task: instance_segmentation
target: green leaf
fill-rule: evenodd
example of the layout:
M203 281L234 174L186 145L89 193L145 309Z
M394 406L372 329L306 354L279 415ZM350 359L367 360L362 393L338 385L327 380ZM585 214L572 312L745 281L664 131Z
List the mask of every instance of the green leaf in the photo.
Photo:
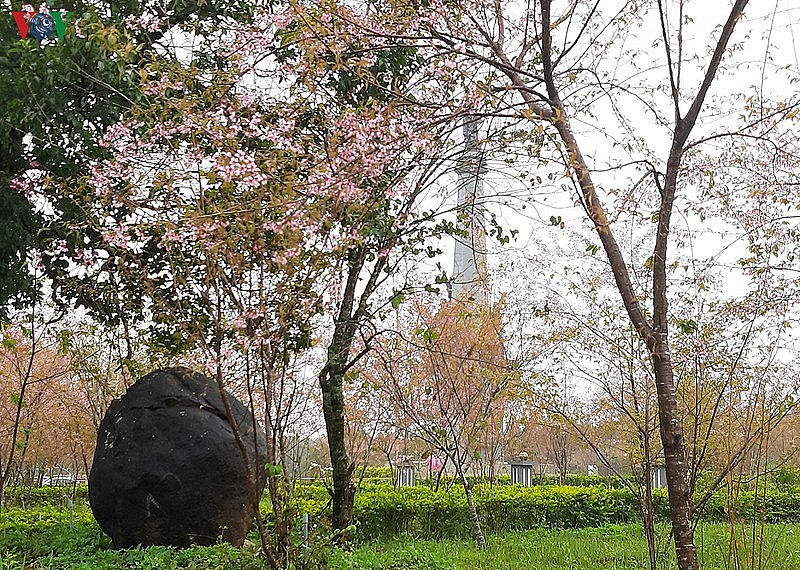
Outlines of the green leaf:
M404 294L397 292L391 300L391 304L394 309L397 309L404 300Z
M439 334L431 328L426 328L428 329L425 329L422 336L425 341L430 343L431 342L435 340L439 337Z

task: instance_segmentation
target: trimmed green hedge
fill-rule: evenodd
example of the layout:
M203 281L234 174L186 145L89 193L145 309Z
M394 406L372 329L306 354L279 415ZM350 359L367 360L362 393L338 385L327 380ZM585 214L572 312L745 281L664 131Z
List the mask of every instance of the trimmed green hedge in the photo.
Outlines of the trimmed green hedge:
M638 512L635 499L632 494L626 491L593 487L558 486L522 488L514 486L483 489L476 493L476 504L489 532L529 529L535 527L568 528L579 528L635 520Z
M549 485L526 488L508 485L475 486L474 498L484 530L489 533L538 528L578 528L639 521L639 512L635 496L626 489L611 489L601 486L586 487ZM400 534L424 538L466 538L469 534L470 524L465 494L461 486L436 491L427 487L419 486L394 489L387 485L370 485L357 492L354 511L360 534L363 539L385 538ZM782 491L771 489L765 500L756 498L752 492L741 492L737 508L737 516L747 519L760 519L772 523L800 523L800 486ZM316 517L328 516L330 512L327 491L322 487L308 485L296 495L298 511ZM703 514L703 520L720 521L728 519L730 509L723 493L717 493L710 500ZM656 519L668 521L669 510L666 490L660 489L653 492Z
M160 547L138 548L123 550L113 550L110 539L102 533L89 511L84 506L73 514L73 528L70 528L68 512L52 507L41 507L33 509L13 509L0 513L0 568L18 569L29 568L43 568L85 570L114 570L130 568L172 570L191 568L197 570L263 570L267 565L254 548L239 549L227 544L183 549Z
M571 474L565 477L564 486L587 487L601 486L608 488L626 488L624 483L616 476L581 475ZM511 485L511 479L509 475L500 475L493 479L487 477L467 476L468 481L474 485L493 485L507 486ZM534 474L532 480L532 486L562 486L559 476ZM442 476L439 481L440 485L460 485L460 481L451 476ZM416 485L429 486L436 480L435 479L419 479ZM635 479L629 478L630 482L635 485ZM387 480L391 484L391 477Z
M490 533L537 528L578 528L639 521L639 515L635 496L626 489L615 489L602 486L571 486L543 485L527 488L509 485L479 485L474 488L474 496L480 519L486 532ZM365 539L382 538L403 534L427 538L466 538L469 534L470 524L465 495L462 486L454 485L448 490L419 486L394 489L386 483L371 482L364 484L356 496L354 513L361 537ZM771 487L765 497L750 491L743 491L739 495L735 513L739 518L762 520L769 523L800 523L800 486L786 486L780 490ZM7 506L20 505L23 497L27 508L44 508L44 511L31 511L31 517L40 517L49 509L65 509L73 493L70 487L12 489L7 495ZM330 515L330 502L327 489L319 483L301 483L295 489L295 506L300 514L308 514L316 521ZM724 493L717 493L711 498L703 514L705 520L720 521L729 519L731 508ZM669 513L666 490L654 490L654 501L657 520L668 520ZM76 511L86 511L87 488L84 484L76 489L75 498Z
M88 487L85 483L75 487L73 492L73 486L39 487L11 487L6 489L5 504L8 507L30 508L53 507L67 508L70 500L77 504L88 504Z
M475 503L485 531L491 533L540 527L561 528L576 528L631 521L638 518L634 496L624 491L593 487L552 486L524 488L517 486L476 487L474 494ZM410 534L415 536L433 538L463 537L469 533L469 516L465 494L462 487L454 487L447 491L435 491L425 487L399 488L375 488L357 493L354 513L363 538L381 538L398 534Z
M764 497L764 492L742 491L739 495L734 514L741 518L761 520L768 523L800 523L800 487L785 487L783 490L769 489ZM723 493L719 492L713 495L703 514L704 518L710 520L727 520L730 516L731 507L730 502Z

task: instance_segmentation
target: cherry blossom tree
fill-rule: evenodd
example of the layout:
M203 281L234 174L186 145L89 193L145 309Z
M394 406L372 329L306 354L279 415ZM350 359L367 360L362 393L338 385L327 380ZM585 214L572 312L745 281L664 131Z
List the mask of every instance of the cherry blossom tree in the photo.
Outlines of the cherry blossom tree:
M318 376L334 474L333 497L334 527L345 530L352 522L353 468L345 447L343 380L346 373L368 346L375 331L368 325L375 312L402 298L405 285L389 288L383 301L373 299L377 291L387 285L402 253L419 254L420 240L434 230L431 213L416 209L448 147L448 133L455 118L469 110L470 101L454 94L451 83L432 80L414 48L386 48L382 42L347 36L330 46L304 27L295 14L259 10L251 21L230 28L215 45L219 59L169 62L156 54L136 62L142 96L122 120L107 129L98 142L104 156L91 162L88 174L75 191L83 219L68 226L73 235L100 236L53 252L50 259L67 260L78 300L97 296L109 322L149 321L153 342L171 355L198 349L206 355L206 367L223 386L226 374L245 359L258 370L263 401L268 403L297 356L319 341L328 345ZM412 106L402 91L419 90ZM363 350L351 352L355 338L360 337ZM277 552L274 564L283 565L284 553ZM273 430L284 423L274 416Z
M163 61L175 61L175 32L192 33L195 48L209 57L215 47L217 30L249 17L250 4L235 1L210 4L185 2L164 3L92 0L78 0L66 6L72 13L63 35L41 43L30 36L23 40L8 11L20 11L26 3L4 2L5 25L0 28L0 95L9 103L0 110L0 213L7 231L0 233L0 315L7 316L9 307L26 305L55 285L65 305L77 297L84 306L108 307L109 297L91 294L76 278L62 254L85 248L85 240L100 241L98 234L76 232L73 222L82 220L81 197L75 193L76 185L70 181L85 174L91 161L104 152L97 143L107 127L117 122L142 96L138 66L156 55ZM35 277L28 265L32 255L43 257L47 280ZM32 3L42 10L48 10L47 4Z

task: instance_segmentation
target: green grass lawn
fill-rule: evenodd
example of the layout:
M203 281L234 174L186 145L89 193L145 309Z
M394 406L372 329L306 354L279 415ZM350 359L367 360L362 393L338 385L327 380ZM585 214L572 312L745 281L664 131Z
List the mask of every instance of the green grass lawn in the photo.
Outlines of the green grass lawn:
M361 545L351 552L322 552L327 559L307 568L330 568L334 570L527 570L615 570L648 568L646 544L638 525L630 524L578 530L555 530L541 529L490 536L488 550L478 551L470 541L424 541L403 537ZM51 508L0 514L0 570L35 569L153 569L238 570L267 568L253 548L241 551L227 545L181 550L159 547L118 551L111 549L110 540L102 534L88 511L76 512L74 528L70 529L66 513ZM800 525L768 525L764 527L764 539L752 538L753 527L746 526L737 528L738 566L732 555L727 524L704 524L698 529L697 538L702 568L706 570L749 569L800 570ZM667 543L668 527L662 524L659 529L660 570L674 569L671 545Z
M338 569L412 568L417 569L510 570L525 569L548 570L616 570L649 568L646 543L637 524L577 530L537 530L504 534L489 538L489 548L485 551L477 551L471 542L461 541L432 542L403 539L370 544L347 554L335 552L332 567ZM766 525L764 541L756 539L755 545L763 545L761 566L758 559L760 549L753 550L752 527L739 528L739 564L728 554L731 550L727 524L705 524L698 529L697 540L702 569L755 568L781 570L800 569L800 525ZM675 568L671 547L663 538L659 547L659 568L666 570ZM663 526L659 532L665 539L669 530Z

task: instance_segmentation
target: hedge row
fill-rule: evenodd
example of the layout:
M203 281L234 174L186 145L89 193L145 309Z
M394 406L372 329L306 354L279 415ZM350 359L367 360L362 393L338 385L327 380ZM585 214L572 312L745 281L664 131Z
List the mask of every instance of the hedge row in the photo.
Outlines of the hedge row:
M711 520L727 520L731 515L749 520L755 519L770 523L800 523L800 487L788 487L781 490L770 489L767 493L750 491L744 491L739 494L735 504L721 493L717 493L711 498L704 511L704 518ZM668 516L668 512L665 507L663 516Z
M626 489L608 489L600 486L588 487L560 486L551 485L526 488L515 486L477 486L474 492L475 502L484 530L489 533L537 528L578 528L639 521L639 512L635 496ZM394 489L389 486L372 485L359 491L356 496L354 514L363 539L385 538L400 534L407 534L422 538L466 538L470 527L466 498L462 487L436 491L422 486ZM733 514L740 518L761 520L772 523L800 523L800 486L782 491L772 490L764 497L756 497L753 492L741 492ZM304 488L296 497L298 510L317 518L329 514L330 506L324 488ZM728 520L732 510L729 500L719 492L707 504L702 518L711 521ZM654 506L657 519L667 521L669 514L666 490L654 490Z
M557 486L522 488L515 486L476 487L474 494L475 503L485 531L491 533L540 527L563 528L577 528L632 521L637 519L636 503L632 494L618 490L610 490L600 487L581 487ZM463 537L470 529L466 498L462 487L436 491L422 487L394 489L389 488L365 490L357 494L354 513L364 538L379 538L403 533L421 537L438 538Z
M74 486L40 487L10 487L6 489L4 504L8 507L30 508L49 507L58 507L66 510L71 500L74 504L83 503L88 503L88 488L86 484Z
M489 533L545 527L554 528L578 528L639 521L636 497L626 489L610 489L603 486L586 487L549 485L526 488L509 485L475 486L474 498L484 528ZM356 494L354 514L363 538L381 538L401 534L430 538L462 538L469 532L469 518L465 494L461 486L437 490L422 486L395 489L386 484L368 483ZM772 488L766 494L747 491L740 493L735 504L722 493L715 494L704 508L703 517L711 521L727 520L732 514L740 518L761 520L771 523L800 523L800 486L787 486L780 490ZM49 507L65 509L71 499L77 505L86 504L87 488L83 485L73 489L68 487L19 488L7 490L6 506ZM320 484L303 484L296 487L296 507L300 513L309 513L315 520L330 514L329 492ZM654 495L656 518L667 521L669 514L666 490L655 490Z
M625 484L617 477L613 476L583 475L572 474L566 475L563 484L559 476L549 475L534 475L531 482L535 486L577 486L582 487L603 486L609 488L624 488ZM511 485L511 477L507 475L500 475L493 478L478 476L467 476L468 481L474 485ZM367 468L365 480L380 481L391 484L392 480L391 468ZM460 481L451 476L443 476L438 480L439 486L443 485L460 484ZM417 485L424 486L431 486L436 481L435 477L431 479L423 478L417 480ZM631 477L630 481L635 484Z
M202 570L260 570L266 566L254 547L236 548L228 544L184 549L164 547L135 548L124 550L113 550L110 538L104 535L85 506L82 506L73 513L73 528L70 527L68 513L56 507L41 507L33 509L13 509L0 512L0 568L16 569L41 568L84 570L152 569L167 570L187 569Z

